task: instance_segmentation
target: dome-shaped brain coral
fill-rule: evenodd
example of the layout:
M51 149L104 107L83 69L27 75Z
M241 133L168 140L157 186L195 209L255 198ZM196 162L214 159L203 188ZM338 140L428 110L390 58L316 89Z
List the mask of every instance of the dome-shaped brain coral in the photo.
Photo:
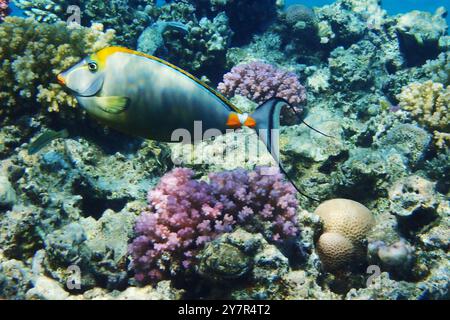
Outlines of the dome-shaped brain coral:
M367 233L372 227L374 223L373 217L369 210L363 205L355 201L344 199L334 199L323 202L314 212L321 217L324 222L324 232L334 232L342 234L353 242L360 241L364 239Z
M313 10L307 6L299 4L289 6L286 10L286 20L288 24L294 26L299 23L304 25L305 30L309 25L309 29L317 27L318 20Z
M318 253L321 259L322 263L326 268L328 270L338 270L344 267L350 263L353 259L355 254L354 245L349 239L342 235L338 233L329 232L321 235L316 245Z
M363 241L368 233L374 225L374 219L370 211L363 205L355 201L344 199L333 199L324 202L315 210L315 214L321 217L324 227L323 233L320 237L317 243L317 250L320 258L326 270L338 270L350 265L354 261L358 260L365 251L363 247Z

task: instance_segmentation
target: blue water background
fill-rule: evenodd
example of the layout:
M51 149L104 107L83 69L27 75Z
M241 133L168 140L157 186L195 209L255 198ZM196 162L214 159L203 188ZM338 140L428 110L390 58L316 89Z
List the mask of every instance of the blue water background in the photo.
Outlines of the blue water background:
M382 3L382 7L391 15L408 12L414 10L428 11L434 13L438 7L443 6L448 10L450 9L450 0L383 0ZM295 3L304 4L310 6L321 6L332 3L336 0L285 0L286 5L297 4ZM21 11L11 4L13 11L13 15L23 16L22 15ZM450 14L447 17L447 22L450 26ZM164 3L164 0L158 0L159 5L160 4Z
M450 0L383 0L382 3L382 7L387 11L389 15L394 15L407 12L414 10L427 11L434 13L436 9L442 6L449 10L450 8ZM286 5L297 4L303 4L312 7L317 6L321 6L335 2L335 0L285 0ZM450 24L450 14L447 17L447 24Z

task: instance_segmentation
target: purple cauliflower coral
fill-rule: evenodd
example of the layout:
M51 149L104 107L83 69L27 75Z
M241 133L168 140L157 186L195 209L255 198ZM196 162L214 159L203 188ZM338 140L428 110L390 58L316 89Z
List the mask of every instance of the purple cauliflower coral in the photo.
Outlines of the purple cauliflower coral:
M289 183L283 181L283 175L277 171L276 173L268 175L263 174L264 167L258 167L253 171L249 172L243 169L210 174L209 177L215 197L223 204L224 211L234 217L239 225L246 226L254 232L262 232L268 239L276 242L285 239L297 236L298 231L297 226L296 210L298 205L295 188Z
M9 0L0 0L0 22L2 22L6 16L8 16L10 12L9 4Z
M193 180L194 173L191 169L177 168L162 177L157 187L148 193L148 208L138 217L135 228L137 236L129 247L137 282L155 282L183 270L190 270L194 266L197 252L220 234L232 231L237 225L262 233L269 239L275 242L298 236L296 209L298 205L295 195L295 190L289 183L282 181L282 174L263 175L261 167L251 172L241 169L209 175L210 182Z
M237 94L244 96L257 103L262 103L269 99L274 97L283 98L291 104L298 113L303 109L299 106L306 100L306 92L305 87L301 85L296 75L293 73L278 69L271 65L263 62L256 61L247 64L243 64L233 67L231 71L224 75L223 82L218 85L218 90L226 96L231 97ZM282 116L285 121L289 121L295 114L291 109L283 108Z

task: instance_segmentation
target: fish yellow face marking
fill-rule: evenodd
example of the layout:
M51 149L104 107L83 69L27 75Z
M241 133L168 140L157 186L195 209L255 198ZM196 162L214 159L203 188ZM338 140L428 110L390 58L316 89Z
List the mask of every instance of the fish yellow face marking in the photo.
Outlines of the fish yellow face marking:
M130 54L135 54L139 52L137 52L126 48L113 46L114 47L108 47L103 49L92 55L91 54L91 59L96 62L98 63L100 69L103 70L103 69L106 65L107 59L112 55L118 52L120 52Z
M256 121L251 117L249 115L244 123L244 126L246 126L250 128L255 128L256 126Z
M235 113L230 113L230 114L226 123L227 126L234 129L239 128L243 127L242 126L241 122L237 114Z

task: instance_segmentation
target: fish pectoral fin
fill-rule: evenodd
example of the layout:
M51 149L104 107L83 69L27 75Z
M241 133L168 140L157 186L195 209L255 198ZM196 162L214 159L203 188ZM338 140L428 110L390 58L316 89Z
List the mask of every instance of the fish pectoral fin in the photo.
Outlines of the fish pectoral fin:
M130 100L129 98L121 96L108 96L104 97L96 97L96 103L99 107L99 108L105 112L113 114L117 114L122 112L126 110L129 104Z

